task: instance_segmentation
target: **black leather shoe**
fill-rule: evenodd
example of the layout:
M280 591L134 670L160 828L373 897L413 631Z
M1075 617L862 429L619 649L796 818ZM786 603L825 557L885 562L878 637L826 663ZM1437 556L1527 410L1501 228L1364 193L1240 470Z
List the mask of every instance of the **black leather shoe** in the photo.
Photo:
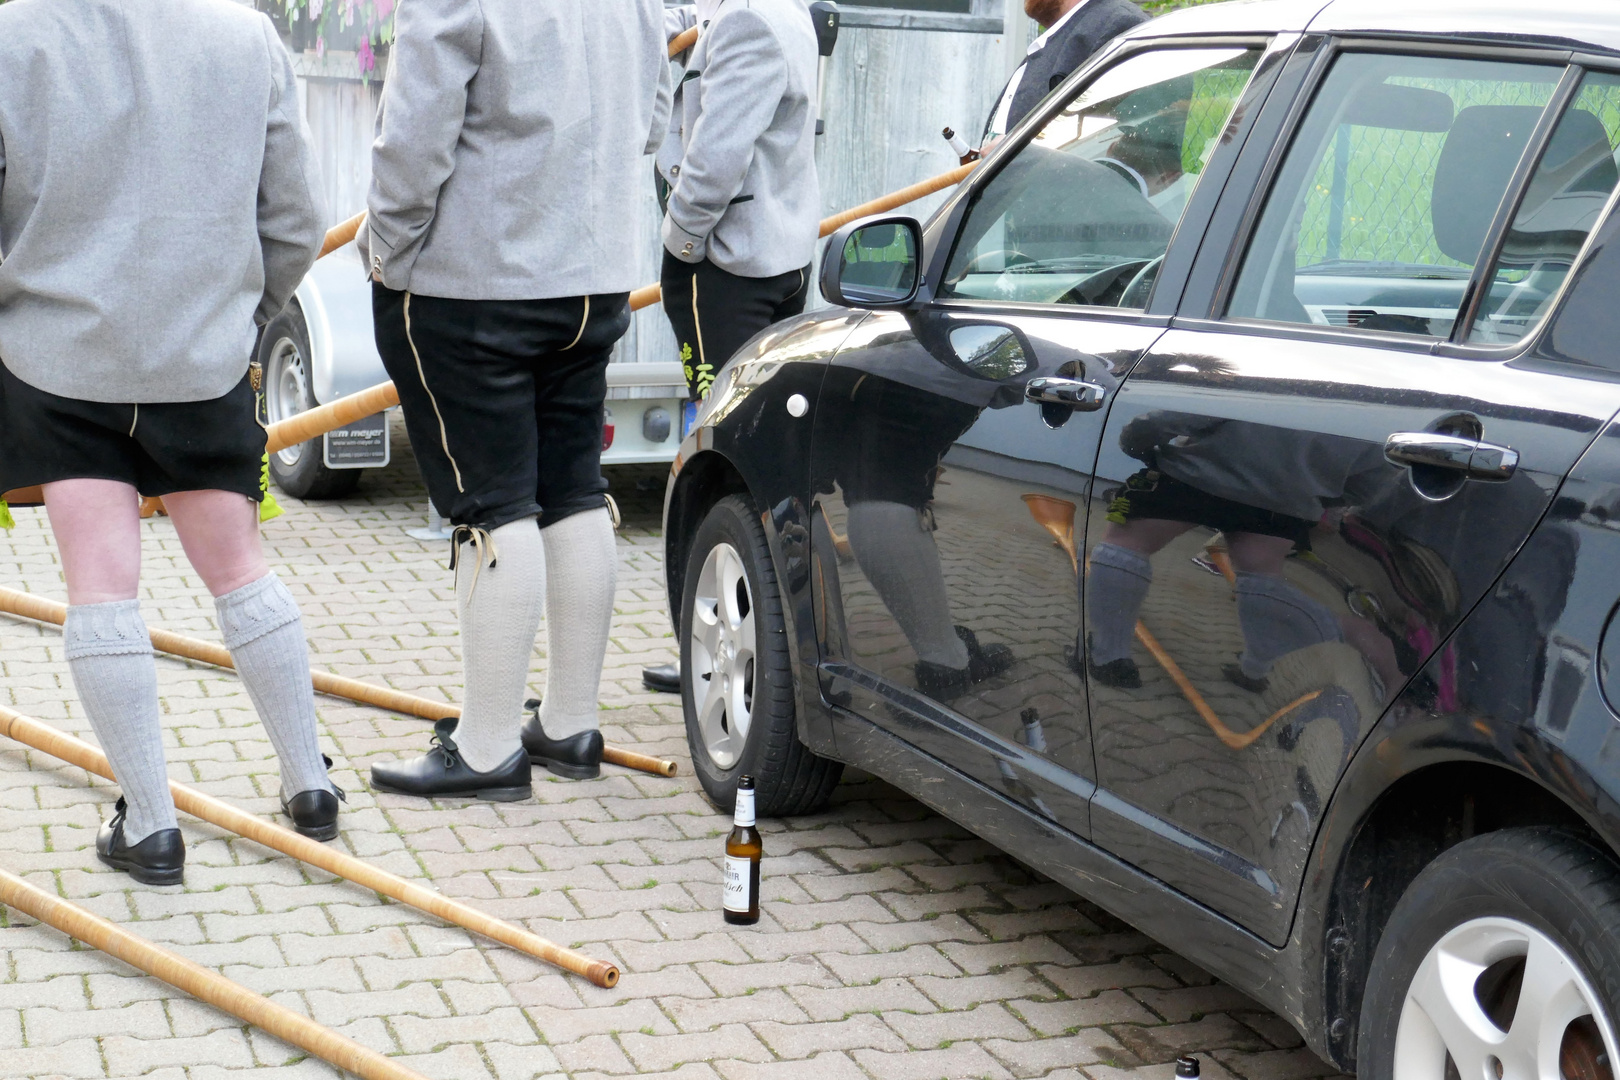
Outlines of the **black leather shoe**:
M950 702L966 693L973 686L1004 673L1014 665L1015 658L1010 648L1004 644L981 645L973 631L967 627L957 626L954 631L966 647L969 659L968 667L957 669L929 661L917 660L914 669L918 689L927 696L943 702Z
M150 835L134 846L126 845L124 837L124 825L127 814L127 801L121 797L117 800L114 817L100 830L96 842L96 851L99 859L108 866L128 872L137 882L149 885L177 885L182 883L185 854L183 839L179 829L161 830Z
M1242 669L1240 663L1227 663L1222 666L1222 674L1229 681L1247 691L1257 694L1264 694L1269 688L1269 681L1267 677L1254 678L1247 675Z
M644 668L642 674L644 686L648 689L657 692L680 693L682 688L680 668L677 662L653 667Z
M1102 664L1084 661L1073 646L1065 648L1065 656L1071 670L1083 678L1088 676L1100 684L1120 689L1134 690L1143 687L1139 669L1134 660L1128 657L1118 659Z
M463 796L492 801L517 801L533 795L528 754L521 749L488 773L473 770L464 761L452 737L458 722L456 718L444 718L435 723L434 748L421 757L371 766L372 785L375 790L422 797Z
M545 734L539 718L540 701L532 699L526 703L532 714L524 723L521 734L522 741L530 762L544 767L556 775L570 779L591 779L599 776L603 753L604 741L599 731L588 731L560 740L551 739Z
M340 802L346 802L346 793L334 784L330 790L313 789L296 794L289 800L284 794L281 799L282 812L293 820L294 829L305 837L324 842L335 839L338 834L337 820ZM330 757L323 755L323 761L329 770L333 764Z

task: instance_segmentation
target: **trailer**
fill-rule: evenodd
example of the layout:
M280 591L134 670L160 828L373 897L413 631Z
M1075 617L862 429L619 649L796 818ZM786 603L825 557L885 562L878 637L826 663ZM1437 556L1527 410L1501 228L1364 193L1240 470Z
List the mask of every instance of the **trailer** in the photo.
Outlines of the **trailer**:
M1019 0L871 0L839 6L841 29L837 49L824 65L823 108L825 131L817 151L827 215L949 170L959 162L940 132L946 127L977 133L1036 31ZM372 335L369 281L352 244L316 266L287 310L267 327L261 346L269 420L280 420L387 380ZM365 208L377 107L388 72L388 53L380 51L374 72L362 77L356 52L330 46L317 52L305 26L285 19L281 0L256 0L275 21L295 59L301 102L314 137L332 226ZM637 312L609 367L603 465L672 461L692 418L675 340L660 307ZM271 475L279 487L297 497L334 498L353 492L363 470L388 464L391 454L387 418L375 417L271 456ZM642 209L642 245L626 254L648 284L658 279L660 214L650 161ZM946 197L942 193L912 207L923 216Z

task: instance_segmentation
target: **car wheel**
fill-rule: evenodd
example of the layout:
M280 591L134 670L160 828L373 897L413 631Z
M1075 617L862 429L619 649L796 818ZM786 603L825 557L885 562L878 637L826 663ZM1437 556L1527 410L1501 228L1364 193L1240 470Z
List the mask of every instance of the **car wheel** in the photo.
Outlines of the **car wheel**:
M681 612L682 694L688 741L697 776L709 798L722 809L733 808L738 779L745 774L755 778L757 812L777 817L812 812L824 806L842 773L842 765L814 754L798 740L792 666L776 576L761 522L747 499L728 495L710 510L697 532L689 554Z
M301 309L293 303L267 325L261 340L259 357L264 373L263 389L267 421L272 424L311 409L316 405L312 384L311 351L307 326ZM322 440L318 438L269 455L270 477L283 492L300 499L329 499L347 496L357 489L362 469L330 470L322 459Z
M1594 846L1569 834L1549 829L1509 829L1468 840L1448 850L1419 874L1397 904L1376 951L1363 1004L1359 1035L1358 1076L1367 1080L1613 1080L1617 1046L1615 1020L1620 999L1620 868Z

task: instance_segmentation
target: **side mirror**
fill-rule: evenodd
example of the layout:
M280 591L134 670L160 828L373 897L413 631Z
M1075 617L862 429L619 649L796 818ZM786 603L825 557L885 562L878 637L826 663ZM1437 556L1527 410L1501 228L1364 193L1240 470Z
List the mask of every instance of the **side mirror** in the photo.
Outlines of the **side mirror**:
M916 300L921 284L922 228L914 218L881 216L855 221L834 233L823 258L821 287L824 297L833 305L878 309L904 308Z

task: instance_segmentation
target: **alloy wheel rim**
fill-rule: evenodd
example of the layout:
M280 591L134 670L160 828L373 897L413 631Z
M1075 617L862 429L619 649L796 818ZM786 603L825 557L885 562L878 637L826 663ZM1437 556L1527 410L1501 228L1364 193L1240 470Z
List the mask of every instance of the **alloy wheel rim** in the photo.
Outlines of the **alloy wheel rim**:
M307 403L310 399L307 364L296 342L288 338L280 338L271 351L267 381L266 407L269 423L274 423L288 419L306 410ZM304 452L304 444L296 444L278 452L277 457L287 467L296 467Z
M741 556L730 544L721 542L708 553L698 579L690 630L693 697L699 732L704 748L714 765L725 771L734 767L742 755L751 723L755 668L755 606Z
M1400 1018L1395 1047L1394 1080L1611 1080L1617 1045L1613 1024L1576 961L1543 932L1515 919L1483 917L1454 928L1432 947L1413 977Z

